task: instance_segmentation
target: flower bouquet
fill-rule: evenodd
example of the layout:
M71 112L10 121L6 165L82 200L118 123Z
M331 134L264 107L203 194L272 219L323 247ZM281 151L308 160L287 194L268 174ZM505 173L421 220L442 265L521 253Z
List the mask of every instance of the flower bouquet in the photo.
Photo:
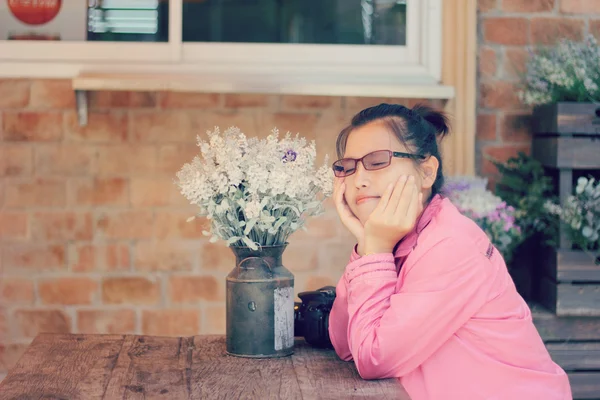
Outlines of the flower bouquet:
M278 357L292 354L294 341L294 276L282 264L282 255L290 235L299 229L306 230L305 221L309 217L323 213L323 202L333 191L333 172L329 166L327 155L323 166L315 170L316 142L307 143L306 139L287 133L281 140L276 128L265 139L249 138L236 127L230 127L222 135L218 127L208 133L208 142L198 137L200 152L190 163L186 163L177 174L177 183L182 193L191 203L199 207L199 212L191 220L200 215L210 220L210 231L202 232L213 242L223 239L236 255L236 266L227 277L226 298L226 330L227 352L233 355L247 357Z
M277 128L265 139L249 138L236 127L228 128L222 136L218 127L208 133L208 142L198 137L198 144L201 154L188 163L177 173L178 185L183 195L200 209L196 216L204 216L211 221L211 231L202 232L213 242L223 239L228 246L246 246L256 251L262 246L284 245L289 236L299 229L305 229L304 224L308 217L321 214L323 210L322 203L331 194L333 186L333 175L326 156L324 165L315 171L316 146L314 140L309 144L298 135L293 139L289 132L280 140Z
M463 214L471 219L480 226L503 256L508 264L513 256L514 249L522 242L522 232L515 220L515 209L506 203L487 189L487 179L478 177L448 177L444 193L459 210Z

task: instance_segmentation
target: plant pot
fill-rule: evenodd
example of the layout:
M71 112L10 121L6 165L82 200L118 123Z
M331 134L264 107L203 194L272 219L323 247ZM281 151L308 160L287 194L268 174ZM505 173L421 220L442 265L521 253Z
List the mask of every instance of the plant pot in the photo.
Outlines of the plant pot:
M266 358L288 356L293 353L294 345L294 275L282 265L282 256L287 244L276 246L264 246L257 251L247 247L230 246L236 258L236 266L226 278L226 345L228 354L241 357Z
M569 196L573 194L573 187L579 175L598 175L600 171L600 105L595 103L560 102L534 107L532 125L533 132L532 156L542 163L549 174L555 178L560 204L564 206ZM560 316L600 316L600 267L595 264L593 259L582 252L574 249L568 237L564 224L561 225L558 247L540 251L540 275L536 280L538 301Z

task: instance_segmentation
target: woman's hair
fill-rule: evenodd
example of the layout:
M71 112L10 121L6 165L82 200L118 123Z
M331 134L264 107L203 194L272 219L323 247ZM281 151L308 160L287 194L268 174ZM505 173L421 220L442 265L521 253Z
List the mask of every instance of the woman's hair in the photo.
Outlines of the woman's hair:
M347 141L350 134L354 129L372 122L383 122L398 139L409 151L426 156L432 156L437 158L439 162L436 179L432 187L432 197L441 192L444 182L442 162L438 146L438 137L440 140L449 133L449 126L448 119L445 113L437 111L428 106L420 104L411 109L401 105L384 103L362 110L353 117L350 124L339 133L336 143L337 158L342 158L345 151ZM423 162L417 159L418 163Z

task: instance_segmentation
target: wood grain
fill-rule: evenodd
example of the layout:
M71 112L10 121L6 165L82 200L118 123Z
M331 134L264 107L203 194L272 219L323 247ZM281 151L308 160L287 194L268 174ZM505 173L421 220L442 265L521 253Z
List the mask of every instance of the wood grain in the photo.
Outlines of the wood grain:
M23 356L0 385L0 400L47 399L315 399L410 399L397 379L364 380L359 376L353 363L340 360L333 351L314 348L300 339L296 339L295 353L289 357L262 359L239 358L225 354L225 338L221 336L198 336L189 338L118 335L40 334L32 343Z

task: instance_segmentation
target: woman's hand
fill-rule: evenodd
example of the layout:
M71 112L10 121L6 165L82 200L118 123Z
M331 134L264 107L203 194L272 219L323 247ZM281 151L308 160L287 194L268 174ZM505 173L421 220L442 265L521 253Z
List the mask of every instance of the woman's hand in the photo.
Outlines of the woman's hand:
M360 248L364 238L364 229L362 224L349 207L344 196L346 186L345 185L344 178L337 178L336 176L334 184L334 192L333 196L337 212L343 224L351 233L355 237Z
M417 219L423 210L422 195L415 182L414 176L401 176L395 184L391 184L387 187L378 204L367 220L364 227L364 254L375 253L385 253L392 252L396 244L415 227Z

